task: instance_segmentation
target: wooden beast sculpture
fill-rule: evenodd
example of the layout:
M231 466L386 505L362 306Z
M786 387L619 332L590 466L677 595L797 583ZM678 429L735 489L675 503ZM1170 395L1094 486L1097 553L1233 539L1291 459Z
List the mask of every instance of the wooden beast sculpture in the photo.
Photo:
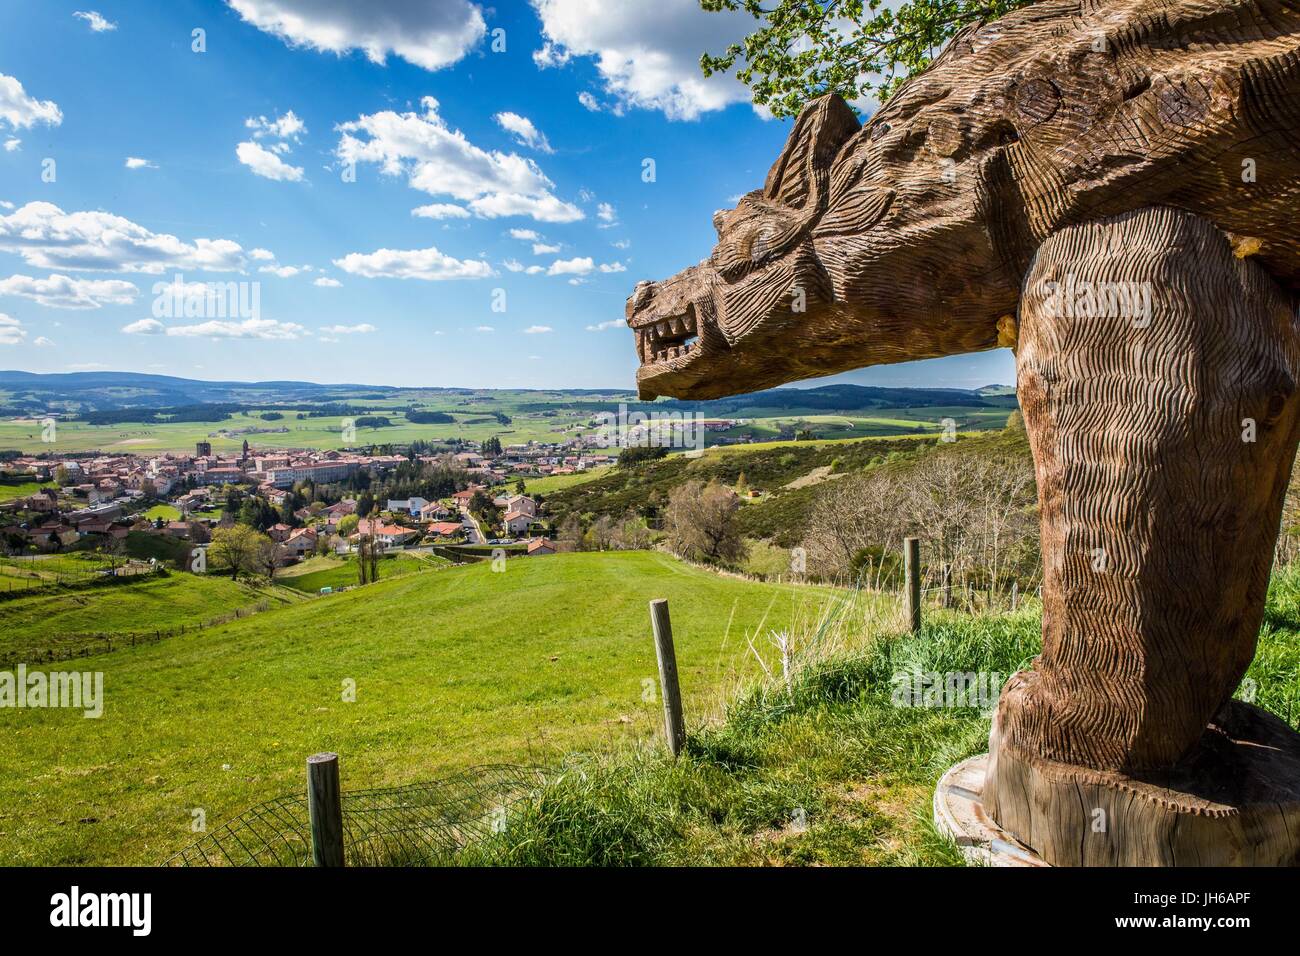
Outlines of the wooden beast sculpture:
M1044 649L1034 666L1007 684L994 719L983 808L1002 828L1056 864L1294 864L1300 861L1300 737L1278 718L1232 697L1254 653L1284 493L1300 436L1300 0L1047 0L964 31L863 126L839 97L824 97L802 111L764 186L714 218L719 240L710 258L663 282L638 284L626 307L641 364L636 378L643 397L712 398L870 365L1015 346L1019 395L1034 456L1042 515Z

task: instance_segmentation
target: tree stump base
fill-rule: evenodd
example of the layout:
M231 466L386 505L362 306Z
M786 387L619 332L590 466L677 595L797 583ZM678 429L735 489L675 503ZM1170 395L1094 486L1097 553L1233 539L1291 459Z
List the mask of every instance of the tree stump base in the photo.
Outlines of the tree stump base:
M1300 736L1276 716L1250 704L1233 699L1221 709L1191 752L1171 769L1131 775L1065 764L1026 753L1000 737L1001 706L993 726L983 808L993 820L1050 864L1057 866L1300 866Z

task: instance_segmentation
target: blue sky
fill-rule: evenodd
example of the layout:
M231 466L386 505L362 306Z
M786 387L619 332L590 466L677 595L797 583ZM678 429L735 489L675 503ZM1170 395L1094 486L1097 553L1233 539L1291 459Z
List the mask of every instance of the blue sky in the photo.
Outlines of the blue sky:
M638 279L664 277L708 255L714 240L710 214L761 183L789 128L756 112L734 79L699 77L697 55L743 36L751 20L700 12L695 0L540 0L481 6L465 0L188 0L76 3L0 1L0 367L42 372L108 368L212 379L295 379L401 385L528 387L632 387L636 362L630 334L621 324L625 299ZM1003 351L871 369L836 378L868 384L969 387L1015 380L1010 352ZM236 282L250 305L255 282L259 309L222 315L195 285L171 316L160 310L155 286L182 278L186 284ZM654 160L654 182L642 179L646 159Z

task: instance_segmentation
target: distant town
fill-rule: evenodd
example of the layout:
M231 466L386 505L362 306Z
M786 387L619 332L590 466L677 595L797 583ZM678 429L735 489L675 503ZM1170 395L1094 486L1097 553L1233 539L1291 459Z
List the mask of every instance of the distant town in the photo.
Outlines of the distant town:
M275 561L284 566L315 554L352 552L368 536L383 550L432 545L511 545L533 555L556 550L535 499L523 493L526 480L575 474L614 464L618 455L590 450L585 439L503 446L497 438L435 451L418 442L407 448L254 451L245 440L241 454L215 455L209 442L198 442L192 455L20 455L3 463L8 480L28 480L42 486L30 494L0 503L0 538L9 554L102 546L103 551L127 553L121 545L134 532L192 544L197 555L220 527L243 523L265 533L275 544Z

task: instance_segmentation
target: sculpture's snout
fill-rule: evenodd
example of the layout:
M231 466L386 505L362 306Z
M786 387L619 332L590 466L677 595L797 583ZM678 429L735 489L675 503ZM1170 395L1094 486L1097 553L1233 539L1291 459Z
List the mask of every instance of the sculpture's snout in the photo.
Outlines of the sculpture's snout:
M674 394L676 389L692 378L688 370L705 351L726 350L726 341L718 330L712 297L713 275L702 263L661 282L642 281L637 284L626 305L626 321L633 331L640 368L638 372L638 388L642 399L652 399L661 394Z

